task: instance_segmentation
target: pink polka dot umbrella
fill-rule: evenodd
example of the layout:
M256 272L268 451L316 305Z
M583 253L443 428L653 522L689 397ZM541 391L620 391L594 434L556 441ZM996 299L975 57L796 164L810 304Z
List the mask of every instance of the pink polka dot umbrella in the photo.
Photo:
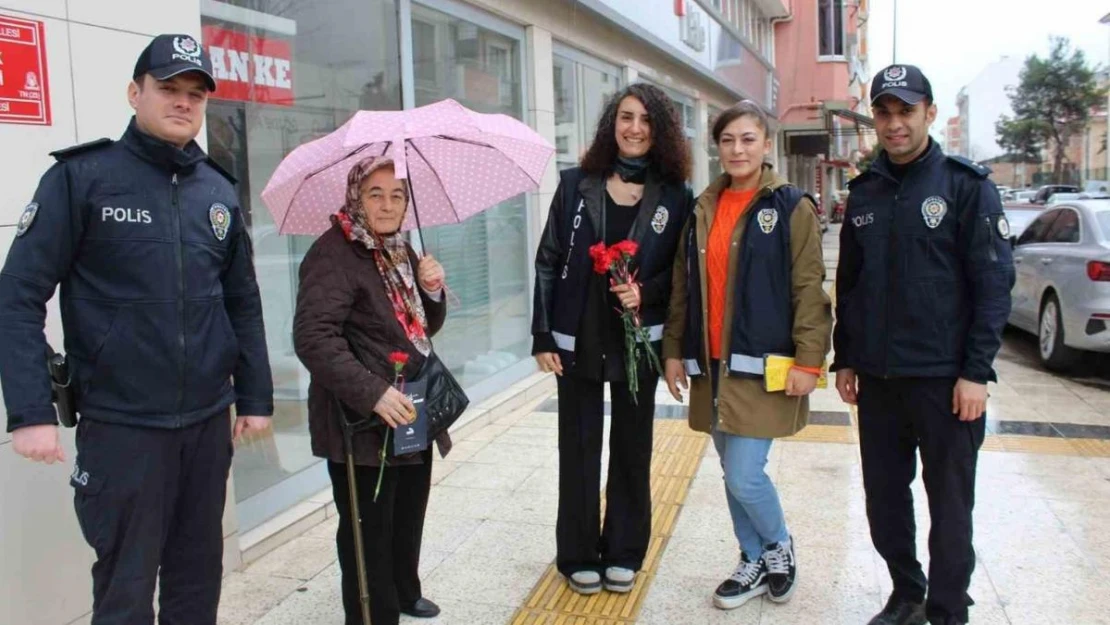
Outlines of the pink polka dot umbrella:
M278 166L261 195L282 234L320 234L330 227L329 217L344 204L349 169L370 156L388 156L394 160L397 177L409 179L411 205L401 230L457 223L521 193L537 188L555 148L524 123L505 115L478 114L449 99L407 111L360 111L333 133L295 148Z

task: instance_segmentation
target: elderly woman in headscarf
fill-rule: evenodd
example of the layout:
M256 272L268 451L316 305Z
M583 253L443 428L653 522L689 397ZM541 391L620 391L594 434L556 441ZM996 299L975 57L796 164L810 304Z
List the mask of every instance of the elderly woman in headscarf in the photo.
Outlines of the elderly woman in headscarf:
M424 518L431 484L432 450L394 457L387 448L384 468L381 453L387 430L409 422L416 415L411 401L395 387L394 352L403 352L408 358L401 372L405 379L414 379L432 348L429 338L442 327L446 313L443 291L445 275L442 266L428 254L419 259L400 231L407 210L409 193L406 181L397 179L392 160L380 157L363 160L349 171L346 203L332 218L333 226L316 240L302 263L294 326L294 342L297 355L311 374L308 405L312 452L326 459L340 521L336 536L346 625L371 625L362 622L341 419L380 417L383 425L354 434L353 451L373 625L397 625L401 613L422 617L436 617L440 608L422 596L418 570ZM436 441L443 456L450 449L450 440L446 432ZM374 495L382 471L380 491Z

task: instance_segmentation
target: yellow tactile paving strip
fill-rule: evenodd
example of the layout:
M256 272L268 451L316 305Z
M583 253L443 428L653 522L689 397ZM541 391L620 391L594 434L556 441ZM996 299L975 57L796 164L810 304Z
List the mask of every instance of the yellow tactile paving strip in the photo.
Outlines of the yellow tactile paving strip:
M512 620L512 625L623 625L635 623L643 601L652 583L662 555L676 523L690 485L697 471L709 437L690 430L684 420L657 420L654 424L654 440L651 470L652 520L651 538L644 564L633 591L627 594L604 592L590 596L583 596L571 591L553 564L549 566Z

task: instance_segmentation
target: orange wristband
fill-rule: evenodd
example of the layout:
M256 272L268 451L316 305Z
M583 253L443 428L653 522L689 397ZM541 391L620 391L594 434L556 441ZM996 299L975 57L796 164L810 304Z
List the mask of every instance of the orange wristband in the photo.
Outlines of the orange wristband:
M819 367L806 367L794 364L792 368L803 372L808 373L819 376L823 371L823 369Z

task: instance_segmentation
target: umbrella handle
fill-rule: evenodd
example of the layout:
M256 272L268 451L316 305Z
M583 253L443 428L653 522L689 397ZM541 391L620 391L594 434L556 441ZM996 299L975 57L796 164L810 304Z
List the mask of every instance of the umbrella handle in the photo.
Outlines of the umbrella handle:
M414 216L417 223L417 233L420 244L422 256L427 254L422 234L422 227L420 221L419 213L415 196L414 186L411 182L411 176L408 181L409 194L412 202L414 212Z

